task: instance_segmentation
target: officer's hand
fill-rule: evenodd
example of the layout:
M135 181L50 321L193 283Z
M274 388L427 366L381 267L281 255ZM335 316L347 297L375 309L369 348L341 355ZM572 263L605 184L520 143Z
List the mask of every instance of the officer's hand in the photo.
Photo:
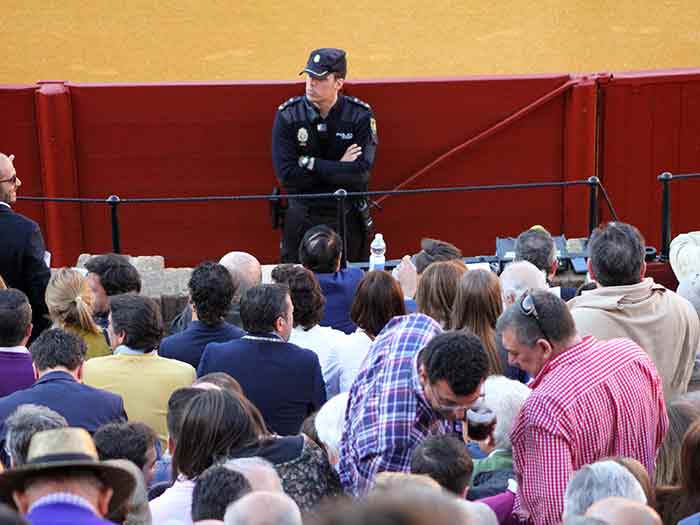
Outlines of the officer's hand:
M362 153L362 148L356 144L351 144L347 149L343 156L340 160L342 162L352 162L356 160Z

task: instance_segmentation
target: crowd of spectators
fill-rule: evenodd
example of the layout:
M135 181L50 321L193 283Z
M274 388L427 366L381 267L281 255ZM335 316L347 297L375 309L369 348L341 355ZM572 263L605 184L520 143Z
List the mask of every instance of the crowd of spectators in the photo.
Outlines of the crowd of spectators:
M426 238L417 254L404 257L394 272L340 268L342 239L326 225L308 230L299 249L301 265L281 264L272 271L273 283L264 283L258 259L241 251L199 264L190 275L188 306L166 327L157 302L141 294L141 279L127 257L110 253L89 259L84 269L62 268L45 280L43 302L50 327L35 332L36 292L22 292L14 274L6 275L9 288L0 290L0 481L0 523L259 524L319 525L392 524L682 524L700 523L700 398L688 391L697 370L700 328L697 311L700 256L690 257L674 243L675 264L684 298L646 277L644 240L635 227L619 222L602 225L589 238L589 286L584 290L552 287L558 267L554 242L546 230L536 226L517 237L514 261L500 273L468 267L453 244Z

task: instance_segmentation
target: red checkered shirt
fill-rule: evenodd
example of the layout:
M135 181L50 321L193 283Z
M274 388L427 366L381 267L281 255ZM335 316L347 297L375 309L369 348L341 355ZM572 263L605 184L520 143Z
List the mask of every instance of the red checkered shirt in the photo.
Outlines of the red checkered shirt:
M531 385L533 391L522 407L511 434L515 470L518 474L519 486L515 507L520 517L538 525L556 524L561 522L566 485L573 472L585 465L606 457L619 456L635 458L644 465L652 480L657 452L667 431L668 423L661 379L648 355L629 338L600 341L590 336L545 364Z

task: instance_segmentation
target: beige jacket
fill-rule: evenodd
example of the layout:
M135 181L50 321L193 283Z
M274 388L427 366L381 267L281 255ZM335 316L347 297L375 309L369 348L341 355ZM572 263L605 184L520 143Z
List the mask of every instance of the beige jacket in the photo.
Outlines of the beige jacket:
M586 292L567 303L574 318L578 332L582 336L593 335L599 339L608 339L618 337L628 337L637 343L650 355L663 381L665 396L670 399L686 392L693 368L694 359L700 348L700 323L697 313L688 301L649 278L645 278L642 282L634 285L603 287Z

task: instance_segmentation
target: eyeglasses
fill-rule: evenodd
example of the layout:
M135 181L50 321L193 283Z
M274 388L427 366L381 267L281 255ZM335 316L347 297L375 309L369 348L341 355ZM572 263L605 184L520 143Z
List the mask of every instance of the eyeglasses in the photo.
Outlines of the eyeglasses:
M1 180L0 179L0 183L4 183L8 182L11 184L15 184L18 178L17 175L13 175L13 176L7 179Z
M547 341L552 345L552 343L548 335L541 322L540 317L537 310L535 302L532 296L529 292L526 292L521 299L519 303L520 311L522 314L528 317L534 318L542 334Z
M432 387L428 381L427 386L430 390L437 409L449 412L456 412L462 410L466 411L470 409L474 404L466 405L460 405L456 404L451 401L443 399ZM483 395L483 393L480 393L480 399Z

